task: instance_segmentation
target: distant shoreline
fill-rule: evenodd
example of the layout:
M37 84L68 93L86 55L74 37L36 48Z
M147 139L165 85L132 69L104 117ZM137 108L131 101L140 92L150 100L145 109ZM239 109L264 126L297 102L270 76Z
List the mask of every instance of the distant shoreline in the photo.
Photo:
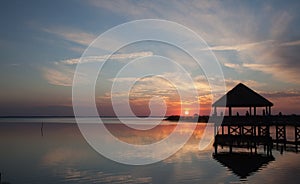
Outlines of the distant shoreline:
M110 118L119 118L117 117L124 118L136 118L134 117L143 118L164 118L167 120L171 120L178 119L181 117L184 119L190 119L197 118L197 117L201 119L207 119L214 116L203 115L199 116L183 116L175 115L172 115L168 116L78 116L76 117L91 118L95 117ZM8 115L10 116L0 116L0 118L75 118L75 116L74 115L70 116L60 116L44 115L39 116L41 115L26 116L28 115L20 116L12 116ZM260 115L254 116L231 116L231 118L240 118L238 117L245 118L243 117L253 118L258 117L256 118L267 117L290 117L300 117L300 115L292 114L290 115L280 115L282 116L277 115L265 116ZM228 116L224 116L224 118L230 117ZM221 116L216 116L219 117Z
M300 115L287 115L257 116L223 116L225 117L217 116L185 116L181 117L178 115L172 115L167 117L146 117L148 116L141 117L140 116L141 120L137 119L131 116L118 117L112 116L103 116L100 118L104 118L104 121L115 121L119 119L128 118L129 122L132 118L132 123L147 123L144 120L151 125L151 119L155 120L156 119L171 123L183 122L186 123L221 123L225 126L237 126L241 125L246 126L267 126L278 125L280 126L285 125L300 126ZM55 123L57 120L57 123L76 123L76 118L73 116L0 116L0 123L10 122L13 123L18 123L18 122L22 123L26 122L31 123ZM81 118L87 118L87 120L100 117L96 117L90 116L88 117L78 117Z
M75 116L0 116L0 118L75 118ZM100 116L102 118L119 118L117 117L126 118L133 118L137 117L142 118L167 118L170 116L163 116L165 117L157 116L150 116L152 117L146 116ZM82 118L92 118L99 117L99 116L82 116Z
M198 116L192 117L194 116L185 117L181 117L178 115L173 115L168 117L164 120L171 121L179 121L179 120L195 122L203 122L207 123L210 120L219 119L221 118L223 123L252 123L250 122L256 123L260 122L271 123L278 123L285 124L283 123L290 124L300 124L300 115L283 115L259 116L226 116L222 117L218 116Z

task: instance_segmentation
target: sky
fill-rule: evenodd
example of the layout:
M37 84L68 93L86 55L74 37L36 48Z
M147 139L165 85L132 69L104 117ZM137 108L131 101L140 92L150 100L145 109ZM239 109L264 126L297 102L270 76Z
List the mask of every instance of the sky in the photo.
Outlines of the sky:
M187 27L203 38L219 62L223 71L227 91L241 82L253 89L274 103L273 114L300 114L300 61L300 24L300 1L143 1L118 1L110 0L104 1L88 0L84 1L74 0L50 1L25 1L1 0L0 13L0 83L1 87L0 98L0 116L53 115L73 115L72 104L72 83L76 67L82 54L96 38L108 30L126 22L143 19L159 19L172 21ZM137 81L130 91L130 106L136 115L149 115L153 111L154 115L160 113L161 108L169 115L187 111L191 114L198 113L205 115L210 114L211 103L218 99L212 99L207 81L202 70L189 65L191 58L177 48L154 42L144 42L132 44L122 48L112 55L105 65L105 72L99 74L95 89L95 99L101 115L114 115L110 92L114 79L126 86L127 82L132 81L130 76L115 76L120 69L134 59L144 58L142 67L137 63L131 67L141 71L149 71L154 68L162 74L177 82L175 87L170 81L158 76L148 76ZM191 76L200 95L180 102L177 88L182 88L187 95L190 90L190 86L176 67L171 67L161 58L157 58L151 63L146 59L157 54L177 61L183 66L192 68ZM112 38L102 45L100 53L97 58L97 62L103 62L106 55L105 49L120 41L118 38ZM117 107L124 107L126 95L119 91ZM134 36L134 31L124 33L124 37ZM200 104L200 112L192 107L196 104ZM195 47L194 50L201 52L201 48ZM184 107L180 108L183 103Z

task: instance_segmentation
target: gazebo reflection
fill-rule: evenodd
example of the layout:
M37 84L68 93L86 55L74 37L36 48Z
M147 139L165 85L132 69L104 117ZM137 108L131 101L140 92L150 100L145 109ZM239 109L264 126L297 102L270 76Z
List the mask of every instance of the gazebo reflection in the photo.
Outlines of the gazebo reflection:
M247 177L260 170L270 163L270 162L276 160L273 156L261 154L242 153L236 152L238 153L230 153L225 152L221 153L213 154L213 158L233 172L236 175L240 177L240 179L246 179Z

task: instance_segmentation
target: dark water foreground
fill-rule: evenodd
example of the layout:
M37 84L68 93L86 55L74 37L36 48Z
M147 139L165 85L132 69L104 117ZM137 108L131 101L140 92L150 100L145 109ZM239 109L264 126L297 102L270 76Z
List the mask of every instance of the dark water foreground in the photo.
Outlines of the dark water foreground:
M43 129L41 123L2 123L0 125L0 171L2 175L2 182L8 182L13 184L56 183L299 183L300 179L300 155L292 151L284 151L282 155L278 150L273 150L272 154L273 158L265 158L263 154L264 150L258 150L258 155L252 156L248 154L247 149L235 149L236 152L228 155L228 149L219 149L219 155L214 155L214 150L212 143L208 148L203 151L199 151L199 141L203 135L203 131L207 124L199 124L188 143L180 150L175 154L167 159L157 163L143 166L130 166L117 163L102 156L92 149L86 142L82 136L76 124L70 123L44 123ZM137 131L133 131L119 124L111 124L107 126L114 135L123 141L133 144L147 144L167 137L169 133L173 131L175 126L174 124L161 125L153 130L142 133ZM185 133L189 131L189 127L187 122L187 126L179 133ZM240 176L246 172L250 173L245 176Z

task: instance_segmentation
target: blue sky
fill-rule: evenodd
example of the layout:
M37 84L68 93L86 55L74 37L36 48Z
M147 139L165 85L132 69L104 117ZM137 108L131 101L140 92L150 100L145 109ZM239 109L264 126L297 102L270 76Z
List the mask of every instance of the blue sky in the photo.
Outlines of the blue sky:
M1 115L72 115L71 85L75 67L70 61L77 61L90 43L102 33L115 26L129 21L141 19L161 19L173 21L188 27L201 36L208 44L221 63L228 89L242 82L265 96L275 103L275 113L281 111L288 114L299 113L300 85L299 63L300 35L300 3L296 1L112 1L98 1L94 0L80 1L75 0L49 1L24 1L2 0L0 10L0 75L1 79L0 108ZM136 53L141 54L158 53L149 46L142 50L126 49L122 51L126 54ZM98 99L105 99L107 90L99 88ZM103 114L110 115L111 111L107 111ZM114 60L123 60L120 56ZM113 66L107 70L113 70Z

